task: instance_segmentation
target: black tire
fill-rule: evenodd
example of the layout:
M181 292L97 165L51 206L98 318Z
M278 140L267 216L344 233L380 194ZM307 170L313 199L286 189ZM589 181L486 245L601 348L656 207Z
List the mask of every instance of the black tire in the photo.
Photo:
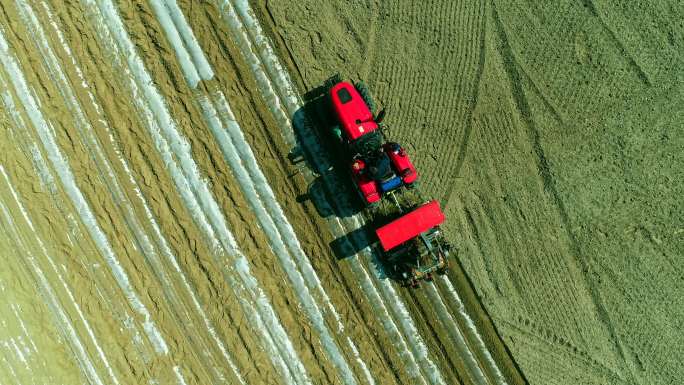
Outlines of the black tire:
M343 81L342 76L338 73L332 76L326 80L325 80L323 85L324 87L324 92L327 94L333 86Z
M376 108L375 104L368 87L363 81L360 81L355 84L356 88L373 115L374 117L376 113Z
M343 81L343 79L340 73L336 73L330 78L330 82L334 85L339 83Z

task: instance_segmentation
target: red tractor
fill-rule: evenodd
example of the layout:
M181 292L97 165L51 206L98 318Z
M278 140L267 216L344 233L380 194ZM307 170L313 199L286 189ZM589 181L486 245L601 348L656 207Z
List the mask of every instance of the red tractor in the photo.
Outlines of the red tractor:
M390 275L408 285L417 286L419 280L432 278L432 273L444 274L448 266L447 258L450 248L439 228L445 218L436 200L421 204L415 202L424 202L415 186L418 175L405 150L397 143L385 141L381 122L385 111L373 116L374 105L364 84L359 82L356 86L349 82L337 81L328 91L337 124L332 131L345 148L349 158L349 166L353 180L366 205L373 205L367 211L372 214L371 222L375 224L375 234L378 238L383 261L389 268Z
M391 142L384 143L385 139L381 129L382 111L378 117L374 117L370 107L372 103L364 86L359 84L360 91L352 84L348 82L339 82L331 88L329 94L337 122L334 131L336 136L345 147L350 157L349 167L354 181L366 204L377 203L385 193L395 190L403 186L411 187L417 178L416 170L405 151L399 144Z

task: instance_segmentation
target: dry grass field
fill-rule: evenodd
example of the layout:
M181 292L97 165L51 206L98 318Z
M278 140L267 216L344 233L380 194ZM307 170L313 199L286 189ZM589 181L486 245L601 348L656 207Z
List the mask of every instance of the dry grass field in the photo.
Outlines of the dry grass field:
M428 385L677 384L682 376L684 301L684 70L684 10L678 2L627 2L437 1L223 0L77 1L9 0L0 2L0 261L0 384L423 384ZM446 232L457 251L448 274L413 290L386 279L362 229L363 215L335 215L353 206L349 181L332 166L320 117L307 114L307 96L335 74L367 82L378 104L386 108L390 136L404 144L417 164L423 193L440 200L447 213ZM289 156L302 147L311 152L308 162L293 163ZM334 244L352 251L342 259Z
M367 81L380 103L387 109L391 135L409 146L423 172L423 186L447 206L449 234L459 248L459 260L525 377L533 384L675 384L681 375L684 263L683 187L684 135L683 8L676 2L604 2L591 1L540 3L523 1L451 2L447 1L327 2L266 2L260 16L275 25L271 32L306 90L336 72Z

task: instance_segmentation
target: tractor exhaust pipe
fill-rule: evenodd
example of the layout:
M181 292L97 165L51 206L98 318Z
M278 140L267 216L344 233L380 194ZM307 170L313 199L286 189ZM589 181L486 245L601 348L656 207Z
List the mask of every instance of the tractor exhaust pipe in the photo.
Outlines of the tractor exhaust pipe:
M386 110L383 108L377 115L375 118L375 122L378 124L379 124L383 121L385 116Z

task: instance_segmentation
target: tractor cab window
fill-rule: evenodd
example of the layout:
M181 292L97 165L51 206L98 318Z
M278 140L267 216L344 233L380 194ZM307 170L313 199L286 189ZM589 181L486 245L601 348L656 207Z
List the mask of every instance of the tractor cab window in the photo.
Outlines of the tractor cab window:
M345 88L341 88L337 91L337 95L341 103L344 104L348 103L352 99L351 95L347 89Z

